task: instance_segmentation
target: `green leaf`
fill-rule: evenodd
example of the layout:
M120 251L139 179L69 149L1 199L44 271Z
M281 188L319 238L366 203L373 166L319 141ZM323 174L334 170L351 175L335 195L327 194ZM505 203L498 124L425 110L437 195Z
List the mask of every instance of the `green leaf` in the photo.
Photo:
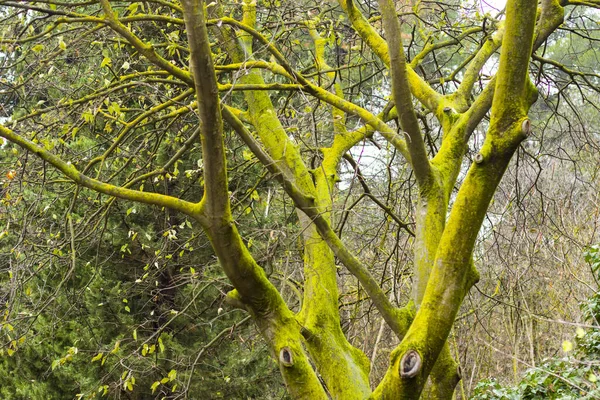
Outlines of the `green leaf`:
M133 3L131 4L126 8L130 11L130 15L134 15L136 13L139 6L139 3L135 2L137 3Z
M114 348L113 349L110 353L112 354L116 354L119 351L120 347L120 341L117 341L115 344Z
M168 374L168 377L170 381L174 381L172 380L176 379L177 372L176 371L176 370L172 369Z
M151 386L150 388L152 389L152 390L153 395L156 389L157 389L160 384L160 382L159 381L155 381Z
M252 152L248 150L244 150L242 154L244 160L251 160L253 158L253 154Z
M111 58L107 57L104 57L101 63L100 67L102 68L106 66L110 66L112 65L112 61Z

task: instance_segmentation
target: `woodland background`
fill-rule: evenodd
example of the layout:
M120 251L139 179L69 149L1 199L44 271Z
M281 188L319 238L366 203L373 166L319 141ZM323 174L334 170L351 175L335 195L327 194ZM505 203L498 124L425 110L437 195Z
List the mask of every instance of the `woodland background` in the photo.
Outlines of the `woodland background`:
M53 168L9 142L1 142L0 159L0 399L126 398L279 399L287 396L276 364L246 313L223 301L232 287L220 268L206 236L187 218L171 210L119 200L75 186ZM531 65L530 72L541 93L530 112L532 134L519 149L497 191L477 241L474 259L481 277L464 302L448 343L463 372L456 398L495 399L600 398L600 291L600 232L600 70L600 15L597 9L568 7L564 22ZM130 88L124 76L144 73L148 68L132 56L132 50L105 30L88 31L66 25L50 31L43 12L24 12L19 2L0 1L0 120L28 122L33 129L54 129L54 135L39 134L39 143L81 167L111 143L109 138L121 119L148 118L140 127L149 138L103 164L105 177L127 174L170 162L168 171L142 182L150 190L198 198L202 166L197 146L174 159L194 116L183 112L190 100L166 89L161 77L139 78ZM401 304L410 296L412 239L407 229L414 220L412 172L390 145L376 136L351 150L360 171L349 161L341 167L333 227L372 270L394 300ZM302 239L294 204L238 137L227 131L229 187L234 217L245 243L294 312L302 300ZM326 43L326 56L348 98L377 113L385 107L390 94L389 78L380 61L363 46L334 3L267 0L258 3L258 16L265 30L275 33L282 52L310 75L314 59L311 40L298 21L318 15ZM502 11L478 4L452 0L445 2L416 2L419 18L412 18L404 39L409 60L425 45L421 29L433 29L438 39L453 38L472 28L484 28L460 37L458 46L441 47L420 63L418 74L439 87L452 84L453 72L480 44L486 30L502 19ZM377 383L386 372L390 352L398 343L352 275L339 266L341 326L348 339L372 360L370 380ZM269 91L287 131L310 161L329 127L327 107L319 101L284 87ZM181 43L186 33L166 20L139 22L139 28L155 38L159 49L181 67L187 67L187 54ZM122 16L151 11L168 15L160 1L122 3ZM425 112L420 117L429 149L439 145L441 129ZM471 138L464 171L483 140L485 123ZM480 77L480 88L497 67L498 57L493 55ZM234 105L242 101L238 91L221 92L221 97ZM364 14L377 19L376 5L360 0ZM171 101L160 114L145 117L144 110ZM71 102L68 114L53 113L54 105ZM240 16L237 3L224 4L232 16ZM128 154L143 154L137 162L128 162ZM217 51L215 59L228 57Z

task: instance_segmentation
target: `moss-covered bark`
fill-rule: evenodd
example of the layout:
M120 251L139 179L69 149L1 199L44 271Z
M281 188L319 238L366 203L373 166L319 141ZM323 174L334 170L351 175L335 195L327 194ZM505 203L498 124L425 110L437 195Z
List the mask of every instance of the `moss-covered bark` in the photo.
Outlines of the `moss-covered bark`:
M507 8L506 29L492 110L491 124L481 152L471 167L459 191L437 249L435 259L419 310L403 341L393 353L390 369L372 398L399 398L414 399L419 398L429 375L444 346L460 304L472 284L471 253L485 213L497 186L513 154L528 132L527 112L534 98L528 76L528 66L532 47L537 3L533 0L525 2L509 1ZM415 365L415 359L421 362Z
M174 209L196 218L206 232L223 269L234 286L229 300L250 312L272 353L293 398L307 399L419 398L450 399L460 377L446 340L462 300L478 276L471 259L474 243L489 203L515 150L530 130L526 114L536 95L527 75L530 54L562 23L564 2L543 0L538 13L535 0L509 1L505 25L501 23L469 63L457 91L447 96L436 93L407 63L404 56L398 19L392 1L381 0L386 41L382 38L351 0L339 0L358 34L391 70L395 108L383 118L345 100L340 82L333 83L333 94L295 72L274 45L253 27L256 21L256 2L244 1L242 22L223 16L224 26L214 28L234 63L224 68L250 68L238 78L248 107L244 121L255 129L257 140L230 108L221 109L215 75L202 1L184 0L182 9L191 53L191 73L172 64L134 34L112 10L108 0L101 0L105 17L89 17L90 22L106 24L164 72L191 86L197 97L204 166L204 198L198 203L107 184L89 177L50 152L1 125L0 135L43 158L78 184L109 195ZM346 152L376 129L403 154L414 170L419 188L416 217L413 298L418 310L415 317L412 305L399 309L390 301L368 269L348 249L330 226L338 165ZM304 242L304 305L298 316L292 313L243 243L232 218L229 201L222 115L279 181L298 207ZM403 341L392 354L389 371L373 394L369 385L369 365L364 353L350 345L340 327L335 255L357 278L389 326ZM312 171L307 168L295 143L289 138L265 89L298 87L331 105L333 140L331 146L322 149L323 163ZM470 134L492 107L492 115L486 139L455 199L449 218L448 207ZM413 96L437 117L443 130L442 144L437 154L429 161L412 104ZM470 97L479 71L502 43L499 73L470 106ZM312 20L304 25L314 41L316 69L326 70L324 43ZM277 62L252 60L252 40L257 40L272 53ZM267 86L260 69L265 69L291 80L291 86ZM346 114L357 114L368 126L350 133L346 128ZM403 140L386 122L395 115L410 140ZM414 66L432 49L431 45L412 61ZM228 26L240 29L239 42ZM334 72L322 75L332 83Z

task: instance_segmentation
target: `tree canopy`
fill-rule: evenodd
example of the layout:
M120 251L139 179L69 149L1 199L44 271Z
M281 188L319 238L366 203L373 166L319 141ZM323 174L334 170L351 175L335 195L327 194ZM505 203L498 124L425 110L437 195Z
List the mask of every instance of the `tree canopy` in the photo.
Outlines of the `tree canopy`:
M513 266L543 265L549 259L562 265L586 265L574 254L597 242L600 75L597 64L599 0L509 0L502 11L464 2L380 1L299 2L242 0L229 3L191 0L107 1L0 1L0 6L0 129L3 178L0 228L3 370L12 371L0 393L18 398L110 397L145 398L231 398L282 396L281 378L289 397L313 399L451 399L464 375L455 337L474 334L456 325L486 306L512 278ZM594 272L570 272L585 290L598 290ZM391 332L387 364L378 363L378 350L386 329ZM557 316L549 305L530 314ZM597 322L588 311L585 326L596 330ZM593 394L595 381L589 379L580 389ZM563 213L563 195L568 197L570 215ZM468 294L481 279L480 296ZM26 379L17 378L15 368L23 368ZM217 360L213 365L204 361L208 352ZM532 344L534 323L527 319Z

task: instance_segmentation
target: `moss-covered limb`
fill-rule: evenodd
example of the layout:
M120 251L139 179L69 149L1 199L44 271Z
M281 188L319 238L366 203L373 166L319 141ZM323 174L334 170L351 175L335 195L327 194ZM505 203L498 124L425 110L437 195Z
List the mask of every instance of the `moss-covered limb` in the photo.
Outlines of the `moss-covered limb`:
M455 181L466 146L467 141L474 130L491 108L496 84L496 77L493 77L480 95L476 99L466 112L460 114L460 104L465 101L471 90L472 84L482 66L494 50L499 46L498 41L504 36L504 23L501 23L498 29L484 45L475 57L469 66L462 83L456 92L447 97L449 104L437 112L444 129L444 137L441 148L432 161L432 165L438 169L443 177L447 191L452 189ZM562 22L564 17L564 11L557 0L543 0L541 4L541 9L536 27L533 50L537 49ZM462 100L458 96L465 96Z
M229 201L225 149L223 137L223 126L218 95L218 87L210 47L203 9L204 5L203 1L185 0L182 4L184 11L184 17L190 50L190 65L192 69L199 113L204 170L205 188L203 202L207 218L216 220L218 224L228 224L231 217Z
M243 14L242 23L247 26L254 27L256 26L256 0L243 0L243 6L242 4ZM242 31L240 35L240 40L242 45L247 53L248 54L252 54L252 42L253 38L249 33Z
M277 115L275 108L270 99L269 94L263 91L245 91L244 96L248 107L247 115L268 154L275 160L283 164L279 168L284 168L288 174L288 179L292 179L304 192L313 196L315 190L311 175L302 158L298 147L289 137ZM222 27L218 29L214 26L215 33L224 46L234 62L243 65L251 56L251 40L246 40L244 44L237 41L235 34L229 27ZM250 69L246 74L242 74L238 79L238 83L246 85L266 85L259 69ZM252 10L256 6L250 1L245 1L244 14L252 14ZM229 18L229 20L241 25L252 31L254 28ZM244 20L251 23L254 19L248 15Z
M338 297L336 268L333 254L327 245L322 239L309 218L302 212L298 210L298 215L303 232L304 250L304 294L302 302L302 308L298 318L307 328L312 330L321 329L325 330L334 329L340 324L340 320L338 308Z
M274 309L270 317L255 316L255 320L262 336L266 341L272 355L277 362L288 391L292 398L300 400L311 399L325 400L330 398L310 364L304 348L305 340L301 333L302 329L292 313L286 308Z
M448 97L449 105L438 112L438 117L442 123L444 131L444 138L438 154L432 159L431 163L442 175L447 192L452 189L458 173L467 142L472 133L491 108L496 86L496 77L493 77L488 84L467 111L461 114L456 112L450 105L459 106L461 101L455 97L460 94L468 95L467 91L461 93L462 84L458 91ZM563 10L556 0L544 0L541 4L540 17L537 22L533 50L537 49L560 24L564 16ZM481 66L484 60L496 45L496 40L492 36L492 41L488 41L484 46L489 46L486 50L479 53L468 68L474 76L478 73L477 68ZM504 27L500 27L494 35L503 36ZM466 76L463 84L468 81Z
M389 54L392 83L392 93L399 119L401 128L408 134L409 139L407 144L410 154L412 167L421 191L427 191L432 180L432 173L420 128L414 109L408 80L406 59L401 38L401 24L396 14L395 3L391 0L379 0L380 9L382 14L383 26L385 31Z
M428 377L445 343L461 303L468 290L471 281L470 256L480 227L494 192L514 152L523 138L520 123L515 123L506 133L506 138L498 142L488 138L482 150L483 158L482 163L472 165L460 190L439 244L435 260L420 308L402 343L394 350L389 370L375 392L372 398L391 399L417 399L425 385ZM406 360L411 357L420 360L421 365L412 373L402 377L399 372L404 370L411 371L410 364Z
M518 6L509 2L507 6L507 19L506 34L503 40L503 49L501 53L499 68L497 75L496 86L491 113L489 134L503 135L507 128L526 115L530 105L532 87L529 79L528 70L533 44L529 38L534 35L534 24L530 22L532 13L535 17L537 3L533 7L528 0L524 5ZM512 15L513 19L509 19Z
M552 32L554 32L562 23L564 19L564 9L563 7L565 2L560 0L541 0L541 11L537 26L533 47L534 51L538 49L546 40Z
M291 80L294 80L281 65L274 63L264 61L260 60L250 60L242 62L223 65L218 65L214 68L218 71L231 71L236 72L243 71L254 68L258 68L268 70L274 73L285 77Z
M452 400L456 386L462 377L458 365L453 358L450 352L450 348L447 342L446 342L432 370L430 377L430 381L426 387L421 397L428 400Z
M557 0L545 0L541 2L541 8L540 17L537 22L535 35L535 39L533 45L533 51L537 50L562 23L564 18L564 2ZM496 77L494 77L487 85L467 112L460 118L467 118L464 122L466 127L465 134L468 138L487 113L491 107L496 85Z
M516 149L529 132L529 122L526 117L532 98L528 78L528 66L532 46L537 2L533 0L520 1L508 0L506 30L497 78L497 86L493 104L490 128L477 162L472 165L459 192L439 244L435 260L420 308L404 339L393 353L390 369L374 394L373 398L389 398L414 399L418 398L437 359L443 348L459 308L472 282L471 256L477 235L492 197Z
M504 35L504 23L501 23L498 29L484 45L469 66L462 83L456 92L448 97L449 102L448 106L437 112L444 128L444 140L438 154L432 159L432 164L448 177L446 181L447 189L453 186L458 166L469 137L487 113L491 107L496 85L496 77L492 78L488 84L467 111L461 114L455 113L461 111L459 106L470 93L473 81L479 73L480 69L494 49L499 46L498 40ZM534 51L541 46L554 30L562 23L564 16L564 11L557 0L542 0L536 28L533 46ZM454 110L450 105L458 108Z
M347 341L341 330L339 321L336 273L332 252L316 231L310 219L305 214L300 220L305 230L305 290L302 310L298 317L299 322L304 326L308 349L314 360L319 372L333 397L340 399L365 398L370 391L368 376L368 361L361 351L352 347ZM281 163L274 160L263 150L250 133L228 108L223 108L223 116L256 156L279 181L299 208L317 210L315 199L304 194L285 170L279 167ZM315 211L319 218L326 220L323 215ZM341 375L349 379L340 379Z
M499 22L497 29L492 35L491 34L468 65L463 77L462 81L457 89L450 97L454 103L459 105L466 104L470 96L474 86L479 76L484 65L495 52L497 51L501 44L504 31L504 22ZM457 112L465 111L462 107L458 107Z
M410 322L410 314L407 310L394 307L369 271L345 246L330 226L328 222L318 210L315 204L315 199L304 193L289 177L287 172L280 167L280 163L274 160L261 148L252 135L234 115L224 108L223 115L225 119L239 135L257 157L282 185L284 189L294 202L312 221L316 226L321 236L339 259L359 281L392 330L402 337Z
M433 43L428 41L423 48L418 54L413 57L409 65L413 68L419 65L424 58L433 51L437 50L454 45L460 44L464 39L471 35L482 31L484 29L481 27L474 27L465 30L459 35L450 39L445 40L438 42Z
M389 67L390 63L390 59L386 42L377 32L356 6L353 0L337 0L348 17L354 29L371 50ZM411 68L409 67L407 71L411 92L418 100L422 104L428 109L433 112L437 109L443 96L437 92L426 82Z
M291 397L298 399L328 399L325 391L310 364L302 344L304 340L301 334L301 326L287 307L276 288L268 280L264 272L256 263L243 243L235 226L231 221L223 220L218 223L214 222L206 231L223 269L236 289L230 300L251 313L268 345L273 356L278 363L283 377Z
M338 305L338 299L337 272L333 253L320 235L312 221L304 212L297 210L303 233L304 245L304 293L303 306L299 317L310 330L333 332L339 330L340 324ZM325 173L324 168L321 167L312 172L315 182L315 205L322 218L330 224L330 212L332 205L335 169L333 175Z
M173 76L178 78L185 82L191 86L194 84L190 74L186 71L180 68L179 68L162 57L156 52L151 44L146 44L140 39L115 16L108 0L99 0L102 6L105 14L105 18L103 21L107 24L116 32L124 38L145 57L151 62L168 72Z
M444 189L444 182L441 181L439 173L436 172L434 180L429 191L421 195L417 200L415 222L416 223L414 249L413 299L417 305L421 304L429 279L436 254L445 226L449 197Z
M332 251L322 239L311 220L303 212L298 211L302 226L304 230L304 294L302 310L298 316L299 322L303 325L307 349L332 398L341 400L350 399L365 399L371 392L369 381L369 364L368 360L362 351L350 345L341 329L338 307L338 297L336 268Z
M191 63L193 71L201 124L202 149L204 163L205 193L202 203L205 207L204 226L208 237L224 271L236 289L241 303L247 306L253 316L268 344L273 355L278 361L282 375L290 393L294 398L303 399L310 398L327 399L326 393L310 364L303 348L299 325L277 290L268 280L263 270L257 265L244 244L231 217L227 187L227 177L222 125L217 86L203 13L204 2L195 0L183 0L182 4L184 9L184 16L191 53Z
M416 212L416 235L414 245L413 299L417 305L421 304L428 284L435 258L445 227L449 199L460 165L460 161L452 165L456 171L453 176L449 176L449 171L442 173L437 167L433 167L434 180L429 191L421 195L417 201ZM452 399L455 387L458 381L457 365L452 356L446 342L441 353L434 365L423 398L428 399ZM458 160L462 160L463 150L458 155Z
M317 68L317 72L326 71L325 76L329 84L333 81L334 91L339 98L344 98L343 89L339 80L336 80L336 74L327 63L325 57L325 48L326 40L321 37L317 30L313 21L308 21L307 25L309 32L314 44L315 50L315 60ZM333 119L334 135L343 135L347 133L346 124L346 113L336 107L332 107L332 115ZM335 171L326 171L326 173L335 173ZM338 158L337 163L341 160Z
M337 329L320 333L315 333L305 330L306 346L317 367L318 372L324 381L330 395L333 399L344 400L365 400L371 393L369 381L369 361L363 352L351 346L346 339L339 325Z
M56 168L69 178L79 185L104 194L124 199L173 209L200 219L201 209L198 204L193 203L173 197L156 193L143 192L109 184L103 182L89 177L79 171L69 162L63 160L44 148L28 140L12 130L0 124L0 136L26 150L30 151Z

